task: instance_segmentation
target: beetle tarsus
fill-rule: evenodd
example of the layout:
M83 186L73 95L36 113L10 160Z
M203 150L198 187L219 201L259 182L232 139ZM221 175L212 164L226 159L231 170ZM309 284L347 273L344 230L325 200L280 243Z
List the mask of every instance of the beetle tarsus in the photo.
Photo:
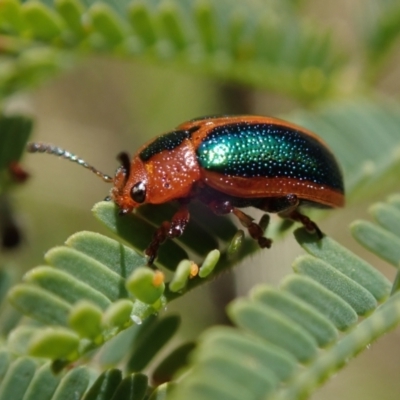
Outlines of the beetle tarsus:
M145 253L148 257L148 266L152 265L154 261L157 256L158 250L160 246L167 238L172 239L178 237L182 235L188 223L190 218L190 214L186 204L181 206L177 212L173 216L171 221L164 221L154 234L152 241L145 251Z
M260 248L270 248L272 244L272 240L268 238L264 237L261 237L257 239Z

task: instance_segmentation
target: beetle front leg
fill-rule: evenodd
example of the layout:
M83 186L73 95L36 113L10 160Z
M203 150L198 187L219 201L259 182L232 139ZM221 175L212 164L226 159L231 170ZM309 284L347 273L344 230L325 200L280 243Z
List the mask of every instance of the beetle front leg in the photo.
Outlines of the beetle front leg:
M240 210L232 206L228 200L223 202L211 202L207 205L217 214L225 214L232 213L238 218L240 222L248 231L251 237L256 240L261 248L270 248L272 243L271 239L264 237L264 230L260 226L260 225L254 222L254 219Z
M183 204L179 209L172 217L171 221L164 221L154 234L152 241L145 251L145 253L149 258L148 265L152 265L154 261L157 256L158 250L161 244L168 238L172 239L178 237L182 235L188 223L190 218L190 214L186 204Z

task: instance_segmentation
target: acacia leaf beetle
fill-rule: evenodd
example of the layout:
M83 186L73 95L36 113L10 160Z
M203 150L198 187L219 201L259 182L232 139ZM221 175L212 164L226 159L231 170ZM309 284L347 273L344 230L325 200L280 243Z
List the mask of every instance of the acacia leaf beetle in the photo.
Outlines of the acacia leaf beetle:
M145 251L150 266L155 259L160 245L168 238L174 238L182 235L189 221L188 203L195 198L206 204L217 214L234 214L261 248L270 248L272 241L264 235L264 229L240 208L254 207L268 213L278 213L281 217L302 223L308 231L316 232L321 239L322 233L316 224L299 211L299 206L326 208L343 207L345 200L343 178L337 161L325 142L312 132L288 122L270 117L244 115L205 117L185 122L172 131L159 136L142 146L131 159L126 152L118 156L121 166L117 169L114 178L102 173L78 157L58 147L41 143L28 143L28 152L43 152L57 155L75 162L89 169L105 181L113 183L109 198L117 204L121 215L127 214L143 204L160 204L177 200L181 206L170 221L165 221L156 231L151 242Z

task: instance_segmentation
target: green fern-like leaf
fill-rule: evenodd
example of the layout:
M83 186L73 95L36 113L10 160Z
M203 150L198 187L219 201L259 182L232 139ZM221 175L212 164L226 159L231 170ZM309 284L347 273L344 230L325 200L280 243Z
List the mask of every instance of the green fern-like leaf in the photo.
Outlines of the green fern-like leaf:
M397 294L388 299L392 285L370 265L327 237L317 242L303 228L296 231L296 239L310 255L299 257L294 264L295 273L285 278L279 290L262 284L254 289L249 298L236 300L228 309L229 315L238 328L215 328L203 334L192 358L190 371L168 396L175 399L186 398L259 398L296 399L303 398L367 345L400 322L400 299ZM26 283L15 288L11 293L11 299L24 313L51 324L60 324L66 326L61 330L55 327L45 331L39 327L19 327L10 338L11 347L52 358L57 357L71 360L108 339L131 324L132 315L143 319L157 308L153 305L135 304L137 300L127 297L132 302L130 319L110 331L104 330L88 344L88 337L80 343L71 341L76 333L67 327L68 313L77 308L75 296L66 301L62 293L51 293L44 282L40 288L31 279L30 272ZM173 319L148 326L136 340L136 350L131 354L130 370L138 371L145 367L159 349L151 344L159 340L161 345L170 337L166 332L175 330ZM85 244L94 240L101 241L101 254L91 255L106 260L121 272L121 267L112 260L138 257L128 248L96 234L80 233L68 240L67 245L85 249ZM95 291L101 293L110 300L116 301L114 289L118 287L119 278L113 283L108 271L90 264L95 270L97 278ZM74 254L71 260L79 269L68 270L68 274L82 283L87 279L84 266ZM369 243L378 242L389 233L374 230L375 239L368 241L369 231L353 229L359 241ZM72 343L70 354L59 354L55 350L62 343ZM398 196L391 196L388 208L398 207ZM66 281L62 284L74 295L75 287ZM100 283L104 278L111 284L106 290ZM386 206L376 206L372 209L387 212ZM111 385L115 390L122 383L119 379ZM388 251L382 250L379 255L387 259ZM67 307L60 317L60 303ZM117 296L126 296L126 291L119 291ZM55 270L64 267L57 262ZM358 316L364 316L364 320L358 323ZM40 300L40 312L36 311ZM81 301L86 296L82 292Z
M140 374L133 374L123 378L121 370L115 369L110 369L100 375L85 395L83 399L88 400L106 399L113 400L130 400L128 399L137 400L143 400L148 389L147 382L147 376Z
M89 384L90 378L90 373L88 369L84 367L77 367L70 371L55 375L51 369L50 363L44 363L38 359L23 357L17 357L8 351L2 350L0 353L0 369L1 373L0 394L0 399L21 399L32 400L36 399L47 400L63 400L69 398L72 390L76 399L81 399Z
M100 374L94 382L92 382L97 373L86 367L75 367L69 371L59 372L55 374L50 363L45 363L40 359L28 357L16 357L11 351L0 350L0 399L51 400L66 400L71 399L71 392L76 400L82 399L89 400L99 399L110 400L143 400L148 390L148 381L146 376L142 374L132 374L122 377L122 372L116 369L112 369Z
M0 0L0 6L4 13L0 20L0 31L4 36L5 57L0 75L0 96L8 96L14 92L38 83L44 78L70 66L75 60L76 50L87 53L100 52L156 62L230 79L234 81L268 88L306 100L327 93L332 89L336 74L342 63L343 57L334 44L329 30L309 21L300 21L289 2L251 2L244 7L233 1L212 2L205 0L182 3L173 0L157 1L152 4L138 0L119 2L92 2L88 5L75 0L58 0L52 8L44 2L32 1L20 4L17 0Z
M81 232L70 237L64 246L51 249L45 256L48 266L38 266L27 273L24 278L24 282L12 288L9 294L10 301L21 312L47 325L53 326L44 334L40 335L40 329L20 327L13 333L24 338L24 346L16 350L21 354L29 354L56 359L63 359L68 363L113 338L121 331L135 323L140 324L147 317L163 308L167 302L181 296L188 290L213 277L222 270L231 267L240 258L246 256L246 247L232 258L228 256L225 249L218 265L214 268L217 261L216 256L207 257L201 267L199 276L193 278L178 266L167 285L160 291L158 285L154 286L155 272L145 267L146 259L128 247L101 235L89 232ZM123 219L119 218L115 204L104 202L95 206L94 211L96 216L111 229L139 249L142 245L143 236L134 234L135 225L142 233L147 225L149 232L153 229L142 216L148 216L148 211L145 207L139 215L134 214ZM166 258L166 265L170 270L174 266L171 262L181 255L175 252L175 248L181 249L176 243L171 243L173 257ZM220 225L221 238L234 228L231 222L227 220ZM159 208L153 215L152 223L164 218ZM158 328L156 336L161 339L166 336L167 329ZM191 249L193 255L204 252L204 248L194 245ZM144 357L134 358L135 362L144 362ZM160 253L160 267L165 265ZM255 247L251 241L247 252ZM135 372L141 368L130 366ZM199 225L199 231L207 232ZM216 243L210 235L211 244ZM190 238L185 244L193 243ZM187 261L189 268L193 262Z
M380 336L400 323L400 297L398 293L388 298L392 285L374 268L326 236L318 243L310 240L310 236L301 228L296 233L296 238L310 255L300 257L293 265L295 274L285 278L278 290L262 284L254 289L249 298L236 300L229 306L228 313L238 328L213 328L202 335L197 348L192 357L190 369L168 398L175 399L240 399L303 399L357 354ZM374 206L372 210L381 228L362 222L356 222L351 228L358 241L398 267L400 258L394 239L395 223L388 216L400 209L399 195L390 197L388 204ZM367 316L353 329L359 316ZM393 240L387 243L388 234L393 235Z

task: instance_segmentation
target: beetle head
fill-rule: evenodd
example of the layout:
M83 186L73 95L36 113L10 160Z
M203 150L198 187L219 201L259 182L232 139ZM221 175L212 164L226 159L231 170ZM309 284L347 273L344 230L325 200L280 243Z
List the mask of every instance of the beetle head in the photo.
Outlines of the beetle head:
M120 209L120 214L124 215L130 212L135 208L146 203L147 191L147 182L148 182L146 169L142 161L137 157L133 158L131 163L128 156L126 153L121 153L118 158L123 163L117 170L114 180L114 186L111 192L111 199L117 204Z

